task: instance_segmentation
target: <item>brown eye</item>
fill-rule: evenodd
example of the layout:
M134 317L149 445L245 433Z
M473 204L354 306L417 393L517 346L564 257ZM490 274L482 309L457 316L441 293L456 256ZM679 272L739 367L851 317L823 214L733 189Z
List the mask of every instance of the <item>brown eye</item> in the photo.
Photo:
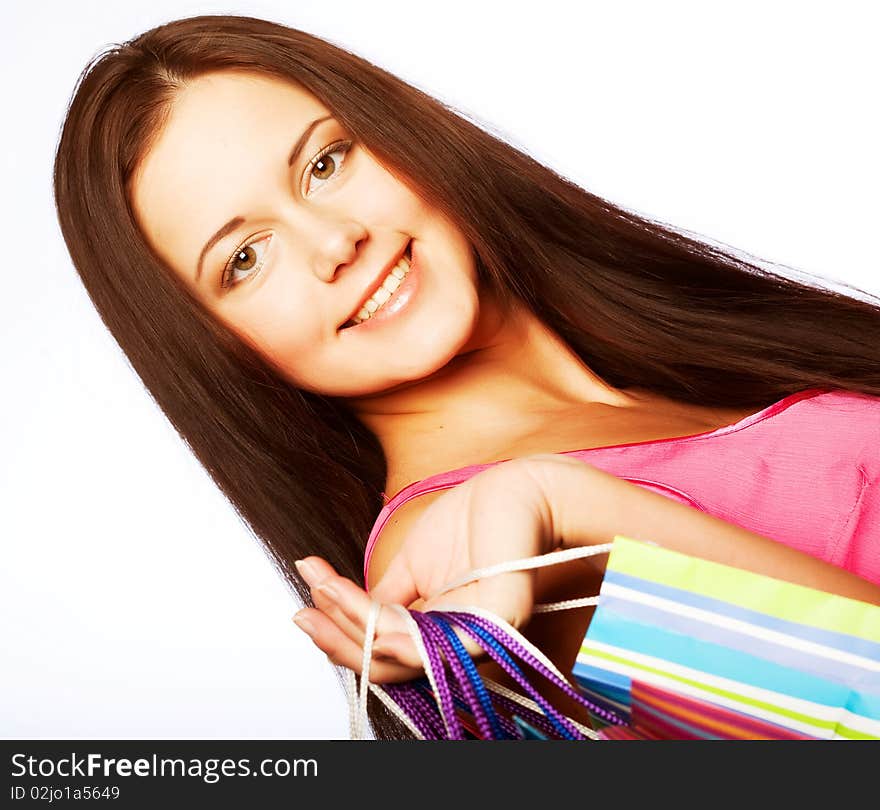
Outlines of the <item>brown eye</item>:
M247 245L239 250L238 250L231 264L232 269L236 269L247 270L252 268L256 262L256 253L251 245Z
M319 189L326 183L331 181L342 172L345 162L345 154L352 148L352 140L340 142L336 142L326 147L315 157L311 160L304 178L303 194L308 195Z
M265 257L272 235L270 234L247 243L237 248L228 261L221 276L220 284L221 288L234 287L241 282L248 280L259 272L265 261ZM239 273L243 274L243 278L237 277Z
M313 168L312 176L321 179L329 179L336 165L335 161L330 154L320 158Z

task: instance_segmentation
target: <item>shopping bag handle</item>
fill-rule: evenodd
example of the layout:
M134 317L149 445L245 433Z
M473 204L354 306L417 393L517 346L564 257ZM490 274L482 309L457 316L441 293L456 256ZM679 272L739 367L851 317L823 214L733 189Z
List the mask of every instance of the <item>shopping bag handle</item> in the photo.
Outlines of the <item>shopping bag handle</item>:
M536 556L507 561L473 570L447 583L429 598L433 598L477 579L484 579L498 574L516 571L533 569L562 563L577 559L609 553L613 546L613 542L559 550ZM540 603L533 606L532 612L547 612L597 604L599 596L593 596L550 603Z
M425 668L426 675L435 694L439 694L426 649L417 624L404 605L391 604L385 605L373 599L369 612L365 632L360 684L358 689L353 670L345 669L345 682L349 708L350 733L353 740L363 739L367 720L367 690L371 691L417 738L424 739L423 735L382 687L369 681L372 650L378 614L384 605L401 614ZM429 598L434 598L469 582L508 572L533 569L559 564L573 560L609 553L612 549L613 542L554 551L541 555L507 561L473 570L448 582ZM565 678L547 656L504 619L476 606L457 608L462 611L485 617L504 629L560 679ZM533 605L533 612L538 613L596 605L599 599L599 595L590 597ZM571 718L567 718L587 737L596 738L596 733ZM488 688L499 693L512 691L488 679ZM443 721L448 733L449 728L444 715ZM521 702L528 700L520 696L516 697Z

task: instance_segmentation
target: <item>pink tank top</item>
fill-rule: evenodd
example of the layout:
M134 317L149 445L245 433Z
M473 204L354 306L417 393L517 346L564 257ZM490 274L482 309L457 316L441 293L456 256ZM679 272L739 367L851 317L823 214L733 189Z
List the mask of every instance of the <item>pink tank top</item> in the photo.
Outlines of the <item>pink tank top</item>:
M812 388L791 395L731 425L695 435L569 451L560 454L575 457L605 471L807 553L880 584L880 465L880 397L847 391ZM452 487L500 461L464 467L434 475L406 486L383 507L374 524L365 549L364 572L365 583L375 541L394 510L418 495Z

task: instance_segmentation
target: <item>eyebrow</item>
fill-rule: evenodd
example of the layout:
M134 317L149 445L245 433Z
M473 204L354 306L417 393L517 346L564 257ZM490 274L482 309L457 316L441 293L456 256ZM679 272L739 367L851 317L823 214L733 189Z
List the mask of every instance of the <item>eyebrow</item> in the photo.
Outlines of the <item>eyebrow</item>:
M202 273L204 258L214 245L247 220L239 214L231 219L217 230L207 241L201 251L197 264L197 269L195 279L198 284ZM332 117L332 115L326 115L313 121L308 125L294 145L288 159L288 167L292 166L306 145L313 131L318 125Z

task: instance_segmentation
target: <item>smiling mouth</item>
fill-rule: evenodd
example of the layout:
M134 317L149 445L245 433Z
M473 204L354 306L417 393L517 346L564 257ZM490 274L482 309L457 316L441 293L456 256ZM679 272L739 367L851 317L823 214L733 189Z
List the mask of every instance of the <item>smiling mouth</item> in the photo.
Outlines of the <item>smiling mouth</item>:
M380 281L378 285L364 300L356 313L338 329L341 330L353 327L368 320L389 301L410 271L412 258L412 238L407 244L399 260Z

